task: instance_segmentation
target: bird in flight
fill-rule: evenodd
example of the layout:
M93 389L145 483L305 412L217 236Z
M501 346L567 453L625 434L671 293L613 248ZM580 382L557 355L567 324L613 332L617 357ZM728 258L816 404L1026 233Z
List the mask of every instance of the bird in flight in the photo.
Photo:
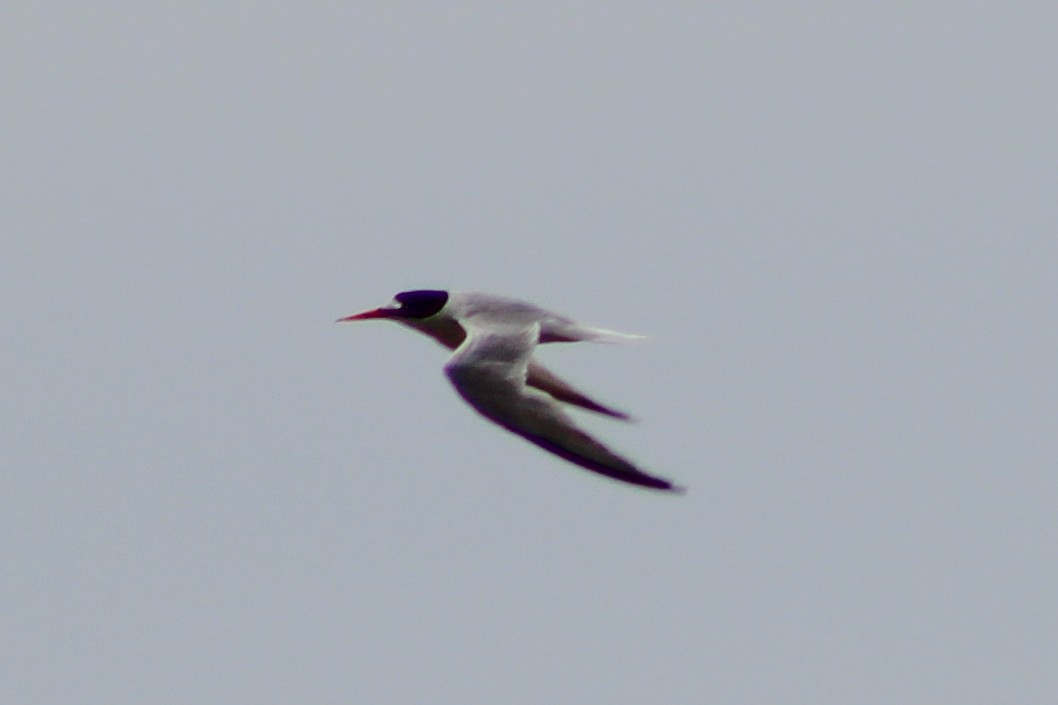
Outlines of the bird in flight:
M443 370L461 397L485 418L562 458L581 467L616 480L653 489L682 492L682 488L668 480L649 474L584 432L564 410L563 403L622 420L631 418L625 413L595 401L551 372L532 357L538 343L591 341L620 342L642 337L581 325L572 320L517 299L472 292L457 293L438 290L415 290L398 293L390 304L339 319L339 322L385 319L396 321L430 337L453 351Z

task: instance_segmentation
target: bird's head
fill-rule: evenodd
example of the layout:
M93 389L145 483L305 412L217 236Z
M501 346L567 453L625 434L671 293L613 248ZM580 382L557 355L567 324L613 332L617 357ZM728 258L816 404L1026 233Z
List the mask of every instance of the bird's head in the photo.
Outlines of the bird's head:
M345 322L372 319L393 319L403 322L410 322L427 319L439 313L445 306L449 298L448 292L440 290L413 290L398 293L390 304L339 319L338 322Z

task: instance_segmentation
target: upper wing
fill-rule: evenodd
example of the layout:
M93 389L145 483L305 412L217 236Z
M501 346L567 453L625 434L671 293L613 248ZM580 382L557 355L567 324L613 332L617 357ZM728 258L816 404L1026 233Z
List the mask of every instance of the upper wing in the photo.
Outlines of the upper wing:
M530 359L528 363L527 384L543 391L560 401L588 410L623 420L631 420L630 416L624 412L605 405L593 399L567 382L535 360ZM406 324L433 338L442 345L453 350L459 347L466 338L466 331L454 320L408 323Z
M591 471L622 481L651 488L680 491L669 481L643 472L630 461L613 452L580 429L552 397L527 387L531 355L540 335L540 323L523 326L488 325L476 326L469 323L467 338L445 366L446 374L460 395L483 416L548 451Z

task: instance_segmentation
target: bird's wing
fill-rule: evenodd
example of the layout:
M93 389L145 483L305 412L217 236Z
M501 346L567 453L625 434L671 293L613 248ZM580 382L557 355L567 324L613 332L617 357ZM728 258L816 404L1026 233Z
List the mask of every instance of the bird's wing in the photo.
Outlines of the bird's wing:
M557 400L588 410L622 420L629 421L633 420L631 416L624 412L602 404L594 400L574 387L534 359L529 359L526 383L549 394Z
M626 421L634 420L629 414L605 405L593 399L564 380L534 359L528 361L528 371L526 383L549 394L558 400L590 411ZM416 322L412 327L429 336L448 349L454 350L462 344L466 337L466 332L460 324L452 320L444 320L437 322Z
M643 472L630 461L613 452L580 429L552 397L527 387L531 356L540 336L540 323L514 326L490 321L476 322L472 319L463 323L469 335L445 365L446 374L460 395L484 417L550 452L583 468L622 481L651 488L680 491L670 481Z

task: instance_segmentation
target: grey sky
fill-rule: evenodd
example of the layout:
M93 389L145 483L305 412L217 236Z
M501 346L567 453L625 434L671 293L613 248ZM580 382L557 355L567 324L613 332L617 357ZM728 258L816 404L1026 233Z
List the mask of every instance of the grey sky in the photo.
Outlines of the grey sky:
M0 389L0 703L38 704L427 703L1048 703L1058 689L1057 373L1058 9L1046 3L768 3L194 3L175 6L14 2L0 12L3 170ZM542 358L603 400L637 414L636 427L584 417L584 423L650 469L690 486L687 497L655 496L583 473L476 418L442 378L443 350L393 325L334 326L333 320L414 287L476 289L518 296L599 325L651 335L648 345L549 347Z

